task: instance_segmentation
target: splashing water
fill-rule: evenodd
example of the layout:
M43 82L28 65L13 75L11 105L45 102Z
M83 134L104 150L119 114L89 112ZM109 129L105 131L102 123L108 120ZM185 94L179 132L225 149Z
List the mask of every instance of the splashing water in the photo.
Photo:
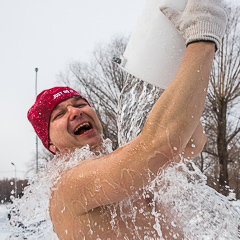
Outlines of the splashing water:
M187 165L173 162L171 166L164 170L161 170L155 180L148 185L145 189L137 191L135 195L119 203L102 207L102 209L111 212L110 224L111 230L117 232L116 236L121 236L119 225L120 220L124 222L126 229L130 231L130 236L125 235L117 239L138 239L151 240L164 239L162 231L163 227L168 228L170 233L169 235L170 239L238 239L238 229L240 225L240 215L230 203L227 198L221 195L206 185L206 178L198 169L194 164ZM33 182L30 186L25 189L24 196L20 199L15 199L11 209L11 218L10 225L14 233L8 239L49 239L53 240L58 239L56 235L53 231L48 209L49 205L50 190L56 182L60 179L63 172L77 165L83 160L97 158L108 154L112 151L110 140L105 140L103 146L103 151L96 153L92 153L87 146L77 150L73 153L55 157L47 166L47 171L39 173L38 179ZM120 108L118 121L119 131L119 141L122 146L137 136L140 132L145 122L148 113L157 99L162 94L163 90L139 80L136 79L132 80L128 80L121 95L119 104ZM154 219L144 226L146 229L150 223L155 231L150 238L147 232L143 237L141 236L142 227L137 220L143 217L146 219ZM139 198L149 199L150 194L152 199L150 212L139 204ZM86 239L90 238L91 230L89 234ZM101 240L100 236L96 239Z
M161 208L169 210L165 214L166 217L170 217L174 220L174 224L184 231L184 239L238 239L238 230L240 217L236 210L230 205L228 200L223 196L219 194L214 190L206 185L206 177L192 164L193 169L190 171L184 163L180 163L170 168L162 175L157 178L154 183L154 193L155 201L163 207ZM156 212L156 216L158 216L159 212ZM152 184L150 189L153 189Z
M157 100L161 95L165 91L162 89L157 87L140 80L133 78L129 77L127 80L120 96L118 110L118 137L119 145L122 146L131 141L132 139L136 138L141 131L145 123L148 114Z
M56 234L53 232L53 228L49 213L49 199L51 195L51 189L60 178L62 173L74 167L84 160L101 157L112 152L112 145L110 139L105 139L101 151L95 153L91 152L89 146L86 146L80 149L76 149L73 153L62 155L63 156L57 155L47 164L46 169L48 170L39 172L37 179L33 179L28 187L25 188L23 197L20 199L12 199L13 203L10 209L11 218L9 222L9 227L13 234L7 239L41 239L45 240L48 239L53 240L58 239ZM67 157L68 161L65 161Z
M170 167L163 173L159 173L156 179L148 186L147 191L152 193L154 197L153 205L161 205L161 212L153 208L152 214L155 216L155 228L161 237L161 227L159 224L159 219L173 219L167 224L173 228L177 227L183 230L184 239L240 239L240 215L225 197L206 185L206 178L196 166L192 162L190 169L183 163L181 162ZM120 96L119 105L118 130L119 142L121 146L132 140L141 132L149 112L158 98L160 97L164 90L138 79L132 79L130 76ZM171 234L173 238L179 239L174 230Z

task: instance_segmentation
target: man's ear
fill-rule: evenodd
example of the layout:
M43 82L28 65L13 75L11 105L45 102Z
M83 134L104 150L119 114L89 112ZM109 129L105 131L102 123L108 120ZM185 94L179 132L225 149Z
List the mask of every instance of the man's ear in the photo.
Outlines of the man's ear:
M54 145L50 143L49 149L54 153L58 152L57 151L56 145L55 147Z

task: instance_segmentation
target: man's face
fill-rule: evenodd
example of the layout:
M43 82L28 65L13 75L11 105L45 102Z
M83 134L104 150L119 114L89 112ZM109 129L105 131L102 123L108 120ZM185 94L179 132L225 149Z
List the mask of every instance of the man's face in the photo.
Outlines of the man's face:
M83 99L74 97L66 100L58 104L54 109L51 115L50 119L49 132L49 136L51 144L49 149L54 152L58 151L63 153L69 150L73 150L76 148L82 147L88 144L90 146L91 150L102 142L102 126L94 110Z

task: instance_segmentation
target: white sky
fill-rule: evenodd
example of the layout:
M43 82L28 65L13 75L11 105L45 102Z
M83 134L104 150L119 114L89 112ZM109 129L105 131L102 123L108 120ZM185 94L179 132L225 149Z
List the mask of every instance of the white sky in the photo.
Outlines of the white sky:
M1 5L0 10L0 76L1 88L0 101L1 105L0 144L0 180L4 177L15 177L13 162L16 166L18 178L23 178L26 170L26 164L31 158L35 156L35 133L27 118L27 112L35 100L35 68L39 67L38 76L38 93L45 89L56 86L56 75L66 67L70 61L80 59L86 61L97 43L102 42L107 42L114 36L118 34L129 35L132 31L141 12L146 0L100 0L102 1L91 0L0 0Z
M38 75L38 93L45 89L56 86L56 75L61 71L63 71L70 61L79 59L86 61L97 43L102 42L107 42L114 36L118 34L129 35L135 27L137 20L143 9L146 0L102 0L100 1L94 0L0 0L1 5L0 10L0 89L1 117L0 132L1 136L0 141L0 180L4 177L14 177L14 166L10 164L12 162L16 165L18 178L23 178L27 169L25 164L35 157L35 133L27 118L27 111L31 107L35 100L35 67L39 68Z

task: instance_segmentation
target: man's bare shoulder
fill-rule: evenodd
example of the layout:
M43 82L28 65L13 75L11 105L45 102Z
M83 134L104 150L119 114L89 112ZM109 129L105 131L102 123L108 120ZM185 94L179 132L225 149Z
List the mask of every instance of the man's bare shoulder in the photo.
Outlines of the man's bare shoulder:
M59 201L63 202L76 217L86 213L95 208L119 202L135 193L139 189L149 182L149 169L153 172L156 171L171 159L172 155L172 150L165 138L160 136L160 141L165 141L158 150L152 149L150 141L146 141L142 138L138 137L128 144L118 149L105 157L95 159L85 160L62 174L59 180L52 190L52 196L56 203Z

